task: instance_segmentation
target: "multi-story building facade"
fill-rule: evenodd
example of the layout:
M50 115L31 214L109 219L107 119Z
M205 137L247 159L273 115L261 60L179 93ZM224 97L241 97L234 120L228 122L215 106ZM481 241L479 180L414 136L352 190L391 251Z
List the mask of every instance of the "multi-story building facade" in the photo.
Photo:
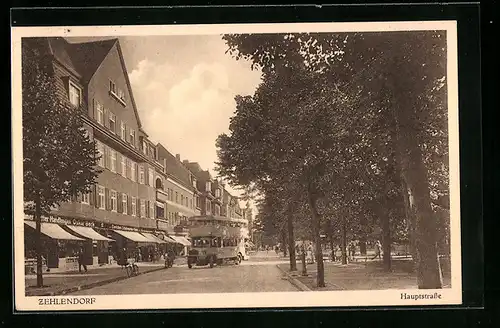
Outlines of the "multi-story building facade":
M184 159L183 163L192 173L196 180L196 188L198 192L198 200L200 212L201 215L213 215L217 216L221 214L222 198L222 193L223 189L222 184L213 178L208 170L203 170L198 162L190 162Z
M134 256L143 245L164 244L161 239L168 240L167 235L173 233L175 222L168 219L168 199L158 197L158 191L166 191L173 176L166 169L168 158L161 156L163 148L152 144L142 126L134 99L123 56L118 39L104 41L83 43L70 43L62 38L42 38L31 43L43 51L44 59L51 62L51 73L55 79L59 98L71 106L79 107L87 134L96 142L97 150L101 156L98 163L102 171L89 194L75 196L72 202L65 203L54 209L50 218L44 218L44 224L58 225L65 231L84 240L87 264L107 263L111 255L118 256L120 252L125 252L128 257ZM75 253L68 236L66 240L59 240L52 243L48 251L49 267L60 267L62 258L69 257ZM186 211L190 206L191 196L185 204ZM185 188L187 193L194 194L191 188ZM57 239L58 235L51 235L52 239Z
M157 145L159 158L165 162L166 172L166 180L164 192L166 207L166 218L169 226L172 226L177 234L187 234L187 219L192 216L200 215L200 210L199 193L197 189L197 180L195 176L181 161L179 154L173 155L164 147L160 144Z

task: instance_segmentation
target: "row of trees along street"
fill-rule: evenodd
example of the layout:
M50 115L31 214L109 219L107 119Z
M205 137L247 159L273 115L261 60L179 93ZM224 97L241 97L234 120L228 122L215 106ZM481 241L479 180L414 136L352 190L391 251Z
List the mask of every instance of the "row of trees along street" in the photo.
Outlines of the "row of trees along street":
M346 232L361 240L361 248L366 247L366 238L375 231L381 230L385 269L391 270L390 248L393 240L408 240L415 265L418 288L442 288L442 277L438 254L438 240L443 240L447 232L449 212L446 62L446 34L441 31L422 32L265 34L223 35L229 53L235 58L250 61L253 69L262 70L262 82L252 96L236 96L236 111L230 122L230 133L220 135L217 142L219 160L217 170L229 183L246 187L249 195L260 195L260 216L265 230L274 231L288 246L291 270L296 270L294 240L306 236L314 241L317 264L317 286L325 287L321 234L326 233L332 245L337 232L341 231L343 262L346 263Z
M58 93L55 81L52 60L49 56L43 55L48 53L42 38L23 38L22 43L22 114L23 136L23 177L25 213L33 216L36 223L36 229L37 287L43 287L42 260L41 217L49 214L52 207L75 199L77 193L89 193L100 171L96 165L100 157L96 150L94 141L90 138L83 126L82 115L84 110L71 106L68 101L57 97Z

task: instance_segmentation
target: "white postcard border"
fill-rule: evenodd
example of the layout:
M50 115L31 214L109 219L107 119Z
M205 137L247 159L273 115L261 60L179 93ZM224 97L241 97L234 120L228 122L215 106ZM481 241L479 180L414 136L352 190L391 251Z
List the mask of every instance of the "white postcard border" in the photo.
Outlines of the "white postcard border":
M290 307L373 306L394 306L450 305L462 303L462 295L460 209L458 101L457 21L408 21L403 22L329 23L237 24L202 25L106 26L16 27L11 28L12 52L12 133L14 234L15 286L15 308L19 311L96 310L122 310L220 308ZM57 296L51 297L25 296L24 261L24 239L22 137L21 70L21 37L44 37L56 36L69 37L85 36L176 35L202 35L232 33L283 33L316 32L342 32L409 31L413 30L447 30L448 126L449 130L450 206L450 231L452 284L451 288L435 290L420 290L416 289L402 290L348 291L233 293L137 295L101 296ZM441 298L425 299L402 299L402 293L409 295L426 294L441 295ZM68 304L68 299L85 298L87 304Z

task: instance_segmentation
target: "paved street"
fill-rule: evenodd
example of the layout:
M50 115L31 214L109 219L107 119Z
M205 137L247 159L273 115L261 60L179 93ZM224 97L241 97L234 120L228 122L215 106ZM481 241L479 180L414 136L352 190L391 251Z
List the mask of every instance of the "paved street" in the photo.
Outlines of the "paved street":
M207 267L196 267L189 269L185 265L150 273L113 283L74 293L71 295L106 295L129 294L191 293L217 293L240 292L263 292L298 291L291 283L283 278L283 273L275 266L280 263L286 263L286 259L279 258L274 254L262 252L252 257L249 261L244 261L240 265L228 264L218 267L211 268Z

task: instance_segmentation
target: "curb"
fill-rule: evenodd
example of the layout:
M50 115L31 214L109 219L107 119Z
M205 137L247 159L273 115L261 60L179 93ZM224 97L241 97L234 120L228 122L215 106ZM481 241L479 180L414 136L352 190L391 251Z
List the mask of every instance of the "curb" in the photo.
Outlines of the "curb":
M278 265L276 265L277 268L283 273L284 273L288 281L297 288L301 291L312 291L312 289L307 286L303 283L298 280L297 278L293 277L290 273L283 269Z
M87 284L64 289L59 291L47 293L36 295L25 295L28 297L52 296L59 296L74 292L93 288L119 281L125 280L131 278L145 274L165 269L164 267L160 267L151 270L145 271L140 271L137 275L129 277L125 275L126 276L120 276L105 280L91 283Z

